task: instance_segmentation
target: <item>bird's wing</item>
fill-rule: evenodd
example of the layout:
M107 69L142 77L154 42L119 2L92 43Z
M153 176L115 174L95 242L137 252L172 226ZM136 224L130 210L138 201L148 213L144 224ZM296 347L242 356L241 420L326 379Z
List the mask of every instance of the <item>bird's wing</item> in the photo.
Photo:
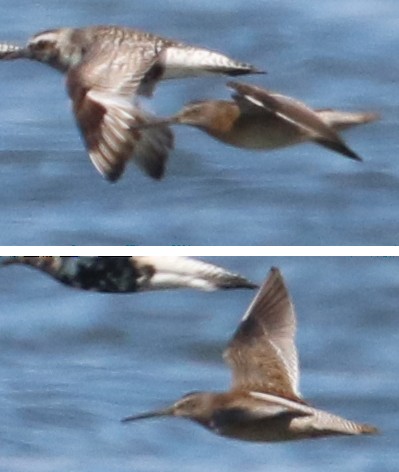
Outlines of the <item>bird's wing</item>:
M137 270L141 271L146 267L152 267L151 277L144 277L141 286L143 290L162 288L188 287L205 290L209 290L241 288L256 288L257 286L238 274L230 272L223 268L200 260L189 257L175 256L133 256L131 259L132 264Z
M90 50L83 61L68 72L67 79L67 88L73 103L73 110L91 159L98 171L109 180L114 181L120 177L133 152L137 153L136 162L153 178L161 178L163 174L168 152L173 146L173 136L168 127L164 126L146 130L134 129L135 125L148 122L152 119L134 103L135 96L150 91L156 83L156 74L151 72L156 65L157 55L152 46L147 42L140 43L128 49L121 43L119 49L110 41L99 41Z
M294 340L296 325L295 311L283 279L278 269L272 268L269 276L261 288L250 306L224 354L225 358L233 370L233 389L249 391L264 392L298 400L300 396L298 389L299 375L297 351Z
M325 147L355 160L361 160L361 158L349 148L333 128L323 121L316 111L299 101L290 97L270 92L262 88L247 84L231 81L227 84L234 92L232 95L233 99L241 106L251 107L252 112L262 111L273 114L280 119L294 126L305 134L310 139Z

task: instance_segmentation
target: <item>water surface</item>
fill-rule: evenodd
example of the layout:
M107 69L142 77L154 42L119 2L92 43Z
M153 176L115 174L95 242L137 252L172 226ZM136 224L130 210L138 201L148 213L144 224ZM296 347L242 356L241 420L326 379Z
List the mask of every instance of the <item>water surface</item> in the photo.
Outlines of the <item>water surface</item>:
M0 111L0 200L1 244L38 245L98 244L277 245L396 245L399 228L398 91L399 66L397 62L399 3L393 0L266 1L262 0L221 2L199 1L116 1L66 2L45 0L31 3L20 0L11 3L0 0L1 40L21 41L40 30L68 25L76 26L107 23L124 24L219 50L268 70L268 75L244 79L296 97L316 107L333 107L351 110L375 110L383 115L381 122L351 130L345 134L348 144L364 158L365 163L357 163L311 144L303 145L273 152L250 152L225 146L196 130L185 128L176 129L176 150L172 153L166 178L161 182L152 181L131 164L121 182L111 185L98 176L85 152L71 113L62 78L57 72L40 64L25 61L0 64L2 95ZM160 85L148 107L160 115L173 113L189 100L209 98L229 98L223 77L170 82Z
M119 421L123 416L164 406L192 390L225 390L229 385L230 373L220 356L253 296L252 290L202 293L189 290L126 295L88 293L58 284L47 276L26 267L10 267L0 270L0 294L2 299L0 345L0 472L51 471L107 472L204 471L239 472L243 470L365 472L396 471L399 459L398 424L397 420L399 385L398 326L399 260L382 258L301 258L219 257L208 260L238 271L260 283L272 264L280 267L294 299L298 317L298 345L302 370L301 389L305 397L314 405L358 421L377 425L383 433L375 437L346 437L276 444L253 444L221 438L190 422L177 419L152 420L123 425Z

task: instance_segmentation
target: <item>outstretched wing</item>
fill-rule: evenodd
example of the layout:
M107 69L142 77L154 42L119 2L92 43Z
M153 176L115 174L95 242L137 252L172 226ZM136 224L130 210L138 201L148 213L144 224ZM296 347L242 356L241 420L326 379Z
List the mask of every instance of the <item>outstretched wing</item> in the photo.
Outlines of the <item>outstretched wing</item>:
M113 40L104 39L95 43L80 64L70 69L67 76L67 88L73 103L73 110L91 159L97 170L109 180L114 181L120 177L124 170L126 163L135 151L137 152L137 162L152 178L161 178L163 174L168 152L173 146L173 135L167 126L161 126L153 129L139 130L134 126L150 121L151 117L143 112L133 101L137 94L150 94L158 78L151 71L156 70L157 54L153 47L147 42L125 45L123 41L116 48Z
M162 289L184 287L189 287L202 290L233 289L238 288L256 288L257 286L245 278L237 274L220 267L191 257L173 256L131 256L131 262L135 269L139 271L142 277L139 281L141 290Z
M233 371L233 389L261 392L277 395L297 400L300 396L298 389L299 376L297 351L294 340L296 325L295 311L283 279L278 269L272 268L269 276L259 291L246 313L234 336L224 354Z
M361 161L362 159L348 147L335 130L322 120L318 113L307 106L303 103L290 97L270 92L262 88L251 85L230 81L227 85L234 90L233 99L240 105L245 104L254 110L258 109L270 113L303 131L310 139L327 148L352 159Z

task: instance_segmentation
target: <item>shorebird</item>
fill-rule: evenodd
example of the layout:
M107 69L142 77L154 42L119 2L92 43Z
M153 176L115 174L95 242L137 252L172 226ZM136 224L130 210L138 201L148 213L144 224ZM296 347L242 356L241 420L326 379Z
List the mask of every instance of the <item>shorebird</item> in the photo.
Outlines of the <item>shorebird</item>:
M36 268L48 274L60 282L73 287L93 291L118 293L181 288L190 288L208 291L220 289L253 288L258 287L245 278L215 265L188 257L173 257L169 256L151 257L147 256L115 257L106 256L102 257L38 256L15 256L2 259L1 265L24 264Z
M249 64L236 61L215 51L189 45L125 27L111 26L93 26L84 28L65 28L43 31L33 36L24 47L4 43L0 44L0 60L29 59L44 63L66 74L66 86L73 105L73 111L91 160L98 171L110 181L116 181L122 174L128 160L132 158L151 177L159 179L163 176L168 153L173 146L173 136L167 125L140 131L133 126L150 122L154 117L138 107L137 95L151 96L158 81L164 79L187 77L218 73L233 76L261 72Z
M128 417L121 421L126 422L153 417L174 416L192 420L219 435L249 441L269 442L312 438L335 435L348 435L375 434L378 430L373 426L356 423L310 406L299 394L299 369L297 352L294 339L296 328L296 317L293 305L283 279L278 269L272 268L270 275L261 288L244 316L234 336L223 354L233 371L233 384L231 390L223 393L196 392L186 395L171 406L163 409Z
M182 124L196 127L218 140L236 147L257 150L268 150L285 147L308 141L312 141L331 150L358 161L362 160L356 153L349 148L337 132L357 125L374 121L379 117L376 113L364 112L354 113L330 109L312 109L298 100L252 85L230 81L227 85L233 90L232 96L233 101L220 100L196 101L188 104L177 114L165 119L158 120L158 124L162 126L176 124ZM156 120L151 123L137 125L137 129L148 129L158 125Z

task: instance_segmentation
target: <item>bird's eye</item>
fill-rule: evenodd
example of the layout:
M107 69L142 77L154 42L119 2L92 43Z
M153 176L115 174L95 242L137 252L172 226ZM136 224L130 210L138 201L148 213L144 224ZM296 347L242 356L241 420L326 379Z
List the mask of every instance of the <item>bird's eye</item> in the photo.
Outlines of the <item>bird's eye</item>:
M34 44L35 49L38 50L44 50L48 46L48 42L43 40L40 40Z
M50 42L46 40L42 39L42 40L33 41L29 44L29 48L33 51L40 52L45 51L49 49Z

